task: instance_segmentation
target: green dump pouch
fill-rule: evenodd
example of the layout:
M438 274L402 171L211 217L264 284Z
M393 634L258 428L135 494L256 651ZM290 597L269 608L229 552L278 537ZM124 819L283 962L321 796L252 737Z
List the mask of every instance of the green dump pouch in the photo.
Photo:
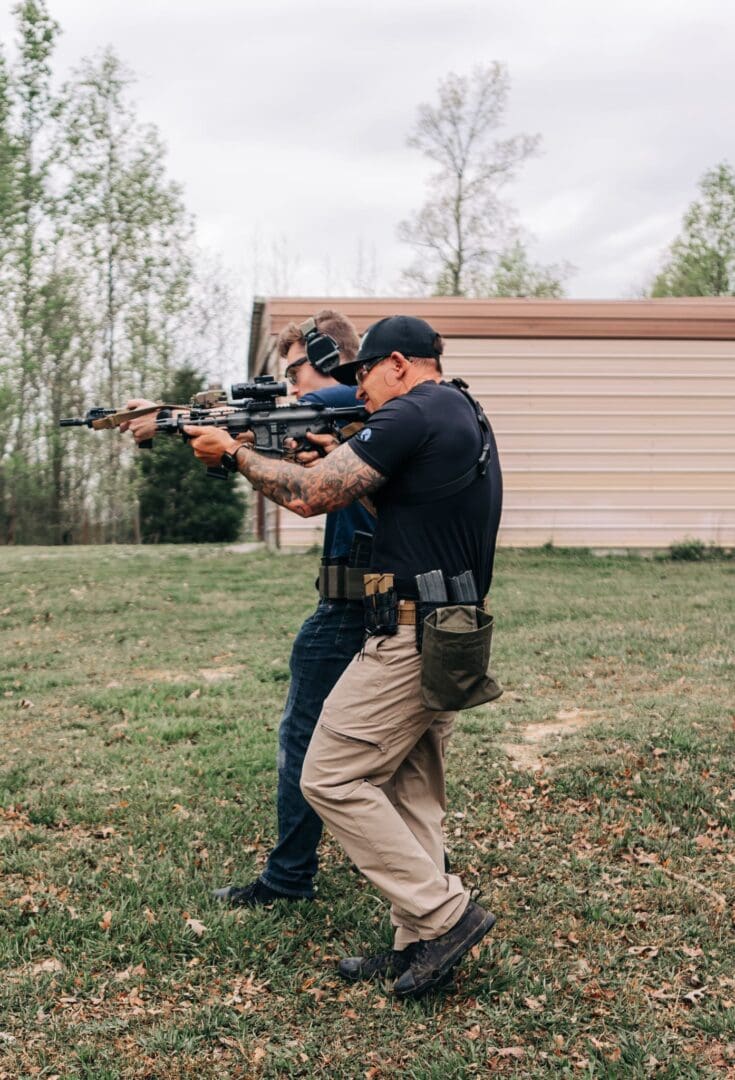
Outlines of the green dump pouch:
M421 658L421 698L425 707L439 711L453 711L475 707L498 698L503 693L489 669L494 617L473 605L452 605L438 608L427 616L423 623Z

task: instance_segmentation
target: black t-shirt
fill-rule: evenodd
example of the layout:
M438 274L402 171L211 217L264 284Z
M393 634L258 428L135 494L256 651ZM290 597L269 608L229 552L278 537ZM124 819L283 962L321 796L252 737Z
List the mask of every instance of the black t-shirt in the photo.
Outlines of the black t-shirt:
M378 515L373 550L373 570L395 573L400 596L416 597L414 575L439 568L447 579L470 568L483 597L490 586L502 500L502 476L493 434L487 470L458 493L442 496L440 489L463 475L478 461L483 445L483 434L473 407L459 389L449 383L422 382L406 394L387 402L371 416L366 426L348 442L359 457L389 479L374 495ZM411 501L422 495L420 503Z

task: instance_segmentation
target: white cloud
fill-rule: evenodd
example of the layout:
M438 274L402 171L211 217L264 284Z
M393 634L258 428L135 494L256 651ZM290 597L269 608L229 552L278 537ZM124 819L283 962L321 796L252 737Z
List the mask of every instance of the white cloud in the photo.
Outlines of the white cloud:
M509 64L512 87L507 131L540 132L544 155L529 164L508 194L536 239L533 255L546 261L569 260L578 268L570 287L577 296L620 296L649 274L676 231L702 172L724 158L735 159L730 120L735 87L731 48L735 30L735 8L726 0L622 0L607 6L576 0L455 0L374 0L368 5L351 0L310 5L292 0L128 0L125 6L83 0L52 0L51 7L63 30L56 65L65 73L82 58L110 43L139 77L135 92L141 116L157 124L169 148L170 173L182 182L203 237L245 274L252 265L252 239L285 236L300 254L299 290L320 293L326 279L346 278L353 270L360 241L374 245L383 283L393 282L412 255L396 241L395 225L423 200L431 167L404 144L418 102L432 100L439 77L497 59ZM0 14L0 35L6 43L14 37L9 1Z

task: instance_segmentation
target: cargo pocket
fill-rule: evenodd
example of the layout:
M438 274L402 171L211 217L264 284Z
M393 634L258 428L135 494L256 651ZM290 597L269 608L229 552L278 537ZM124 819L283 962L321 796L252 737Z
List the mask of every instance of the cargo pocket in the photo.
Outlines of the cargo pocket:
M498 698L503 692L489 669L494 617L472 605L456 605L437 608L424 619L421 658L421 690L422 702L427 708L438 711L454 711L474 707Z
M377 750L381 753L385 753L386 748L384 744L363 737L340 731L321 721L318 726L320 727L331 735L346 742L372 748Z

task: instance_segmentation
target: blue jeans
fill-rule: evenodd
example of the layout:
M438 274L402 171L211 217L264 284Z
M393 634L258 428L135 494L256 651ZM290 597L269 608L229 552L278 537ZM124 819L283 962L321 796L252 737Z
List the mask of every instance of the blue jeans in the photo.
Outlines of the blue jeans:
M275 890L293 896L314 897L313 880L318 868L317 849L322 833L322 821L301 795L300 783L303 761L325 700L354 656L361 650L364 636L363 606L361 601L329 601L321 600L314 613L304 623L295 639L290 658L291 683L279 731L277 812L278 818L278 842L271 852L260 880Z

